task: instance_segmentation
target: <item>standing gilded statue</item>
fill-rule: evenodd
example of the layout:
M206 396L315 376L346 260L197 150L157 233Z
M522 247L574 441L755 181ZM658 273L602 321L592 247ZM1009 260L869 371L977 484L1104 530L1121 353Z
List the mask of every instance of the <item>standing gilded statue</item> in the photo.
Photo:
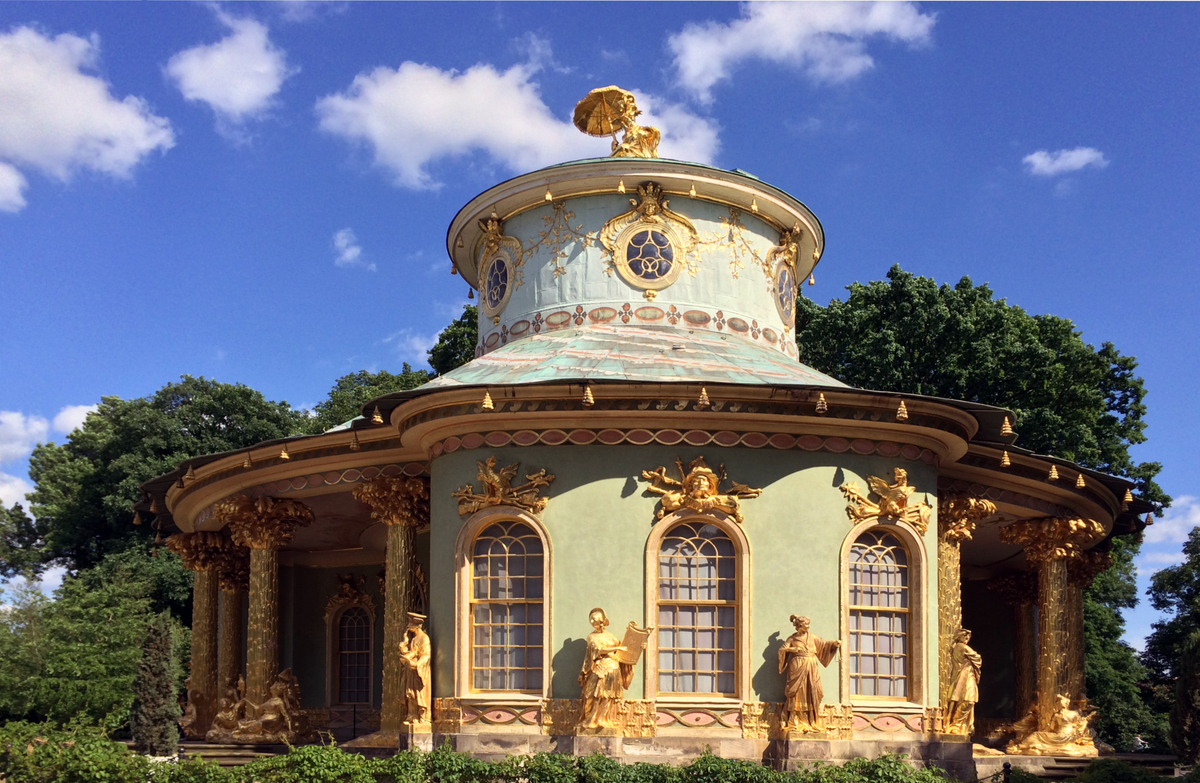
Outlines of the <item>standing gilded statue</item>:
M971 631L960 628L955 635L951 653L951 667L953 683L947 702L947 712L945 716L946 733L970 736L974 733L974 709L979 693L978 689L981 673L981 656L970 647Z
M431 720L431 641L422 627L426 617L409 611L407 628L399 645L400 661L404 668L404 684L406 704L406 724L428 724Z
M621 710L624 692L632 681L634 669L643 649L650 629L639 629L631 621L624 640L619 640L607 630L609 620L604 610L598 607L589 612L589 621L594 630L586 639L586 652L579 678L582 700L579 728L585 730L621 729L623 725Z
M813 733L825 731L821 715L823 695L819 666L827 666L840 648L840 641L826 641L809 632L810 618L792 615L790 619L796 629L779 650L779 673L785 675L785 701L781 718L782 729L786 732Z

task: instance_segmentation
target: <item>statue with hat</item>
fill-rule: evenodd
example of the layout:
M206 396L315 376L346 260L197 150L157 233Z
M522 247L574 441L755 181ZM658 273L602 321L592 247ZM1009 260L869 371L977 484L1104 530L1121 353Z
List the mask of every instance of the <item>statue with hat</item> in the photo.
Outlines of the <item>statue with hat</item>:
M654 483L647 490L661 496L661 509L656 516L661 520L664 515L684 508L703 513L716 510L727 514L740 524L744 522L739 503L739 498L757 498L762 491L732 480L728 491L722 492L719 485L727 479L724 463L716 473L707 465L703 457L696 457L685 470L681 460L677 459L676 464L681 478L675 479L667 475L665 467L642 472L643 479Z
M427 616L409 611L407 627L399 644L400 661L404 669L404 686L406 702L406 724L425 724L431 721L431 645L429 637L422 628Z

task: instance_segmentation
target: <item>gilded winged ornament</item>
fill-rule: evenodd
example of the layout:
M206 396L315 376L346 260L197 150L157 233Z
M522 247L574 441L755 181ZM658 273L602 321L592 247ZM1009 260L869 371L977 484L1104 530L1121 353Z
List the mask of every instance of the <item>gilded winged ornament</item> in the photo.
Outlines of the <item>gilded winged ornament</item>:
M686 472L680 459L676 459L676 465L681 478L677 480L668 476L664 467L642 472L643 479L654 483L647 490L661 496L661 509L657 514L657 519L662 519L664 515L684 508L702 512L716 510L727 514L740 524L744 522L739 503L740 498L750 499L758 497L762 491L731 480L729 490L723 493L719 489L721 483L727 479L724 463L719 468L719 475L709 468L702 457L698 457L689 464Z
M549 499L540 496L540 489L548 486L556 477L543 469L525 476L528 482L513 488L512 481L518 474L519 463L514 463L497 471L495 467L497 459L493 456L484 461L477 461L478 471L477 477L483 486L483 493L475 493L473 485L469 484L451 494L458 499L459 515L470 514L487 507L502 505L520 507L536 514L544 510Z
M851 522L858 522L876 519L889 519L906 522L922 535L926 532L932 508L924 502L912 502L910 497L916 489L907 483L907 472L901 468L894 468L895 483L890 484L884 479L874 476L867 476L869 491L879 499L873 503L854 481L846 483L838 487L849 502L846 510Z

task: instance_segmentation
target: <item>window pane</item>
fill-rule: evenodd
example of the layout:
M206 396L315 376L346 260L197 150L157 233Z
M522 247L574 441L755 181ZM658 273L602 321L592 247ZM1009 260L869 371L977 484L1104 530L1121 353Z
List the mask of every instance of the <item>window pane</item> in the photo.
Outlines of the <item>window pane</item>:
M472 636L474 645L471 684L475 690L536 690L542 687L542 610L544 561L541 541L533 529L520 522L503 522L489 526L477 539L472 550Z
M869 676L851 677L851 690L854 694L902 697L907 695L907 651L908 609L910 597L907 553L899 539L883 528L865 532L851 547L849 569L850 583L848 587L850 642L850 671Z

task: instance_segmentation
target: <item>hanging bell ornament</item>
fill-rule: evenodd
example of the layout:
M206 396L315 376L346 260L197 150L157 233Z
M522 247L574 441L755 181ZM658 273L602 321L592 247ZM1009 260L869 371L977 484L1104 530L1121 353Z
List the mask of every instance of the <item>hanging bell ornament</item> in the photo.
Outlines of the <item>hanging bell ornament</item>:
M350 451L359 451L361 447L357 435L357 433L352 431L352 435L349 447Z
M828 410L828 406L825 397L823 393L819 393L818 401L817 401L815 409L818 414L825 414Z
M1011 462L1008 451L1003 451L1002 456L1000 462L1000 466L1006 468L1011 465Z
M901 400L896 413L896 420L902 422L908 420L909 416L905 401Z
M1082 489L1086 487L1086 482L1082 473L1079 473L1075 483L1075 488Z
M372 418L372 423L379 425L384 423L381 413L380 408L376 406L373 413Z
M484 411L494 411L494 405L489 392L485 390L485 394L481 403L481 409Z
M701 393L698 400L697 407L700 409L706 409L710 407L711 403L705 387L702 387Z
M1009 436L1014 434L1009 418L1005 416L1002 424L1001 431L1001 436Z
M593 406L595 402L590 384L584 387L585 389L582 398L582 405L589 408Z

